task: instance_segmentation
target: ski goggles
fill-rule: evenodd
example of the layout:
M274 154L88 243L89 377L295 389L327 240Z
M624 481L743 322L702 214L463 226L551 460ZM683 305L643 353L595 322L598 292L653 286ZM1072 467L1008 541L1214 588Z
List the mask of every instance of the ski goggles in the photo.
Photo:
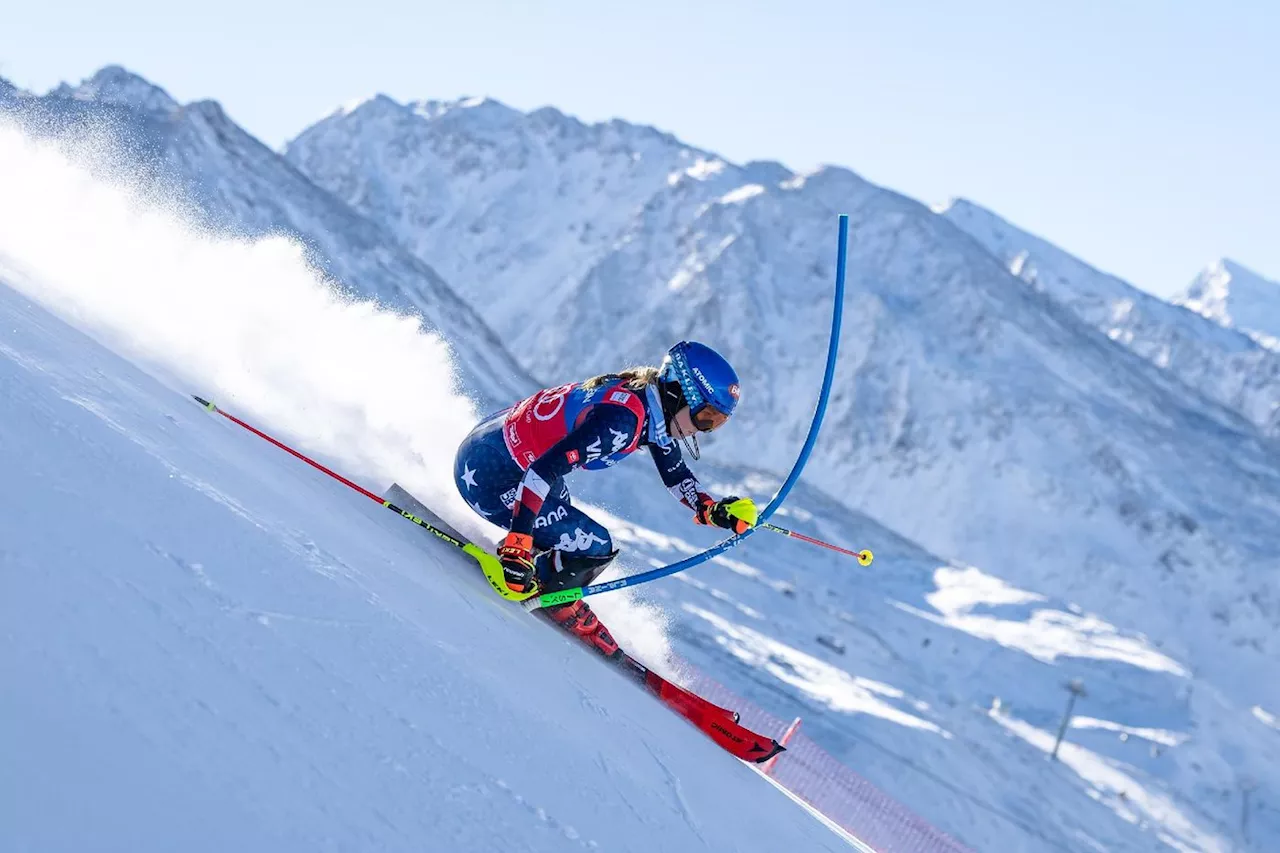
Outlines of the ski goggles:
M691 412L691 419L693 424L699 431L710 432L720 427L729 420L729 416L708 403L701 406L695 411Z

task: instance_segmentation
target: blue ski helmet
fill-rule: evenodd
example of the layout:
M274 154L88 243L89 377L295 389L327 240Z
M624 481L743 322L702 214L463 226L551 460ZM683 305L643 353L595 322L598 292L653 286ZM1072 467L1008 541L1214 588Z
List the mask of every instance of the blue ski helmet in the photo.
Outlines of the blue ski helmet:
M679 395L689 407L695 424L702 430L713 429L723 423L736 409L740 393L738 375L731 365L716 351L701 343L682 340L669 350L662 364L660 379L674 391L678 387Z

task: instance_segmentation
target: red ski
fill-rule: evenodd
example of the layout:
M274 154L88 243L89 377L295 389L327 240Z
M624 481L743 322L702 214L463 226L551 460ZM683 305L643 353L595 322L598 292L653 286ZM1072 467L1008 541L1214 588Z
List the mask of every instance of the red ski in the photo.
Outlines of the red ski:
M739 759L754 763L763 763L786 749L776 741L754 732L738 724L738 713L714 704L656 674L624 652L618 663L619 667L642 683L664 703L692 723L719 745Z

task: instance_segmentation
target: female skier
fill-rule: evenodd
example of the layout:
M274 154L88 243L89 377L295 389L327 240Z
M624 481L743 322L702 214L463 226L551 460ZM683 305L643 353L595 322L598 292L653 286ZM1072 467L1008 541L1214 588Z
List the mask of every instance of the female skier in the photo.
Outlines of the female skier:
M669 350L660 368L641 367L544 390L480 422L460 445L455 462L455 484L472 509L487 519L509 519L509 531L497 549L507 586L515 592L554 590L586 585L618 555L607 529L573 505L564 476L576 468L595 470L610 467L641 447L647 447L668 490L694 513L694 521L741 533L756 523L757 511L752 499L732 497L716 500L706 493L684 461L676 438L698 459L697 433L714 431L725 423L736 409L739 395L738 375L724 358L702 343L681 341ZM583 600L546 609L551 619L608 657L620 655L619 646Z

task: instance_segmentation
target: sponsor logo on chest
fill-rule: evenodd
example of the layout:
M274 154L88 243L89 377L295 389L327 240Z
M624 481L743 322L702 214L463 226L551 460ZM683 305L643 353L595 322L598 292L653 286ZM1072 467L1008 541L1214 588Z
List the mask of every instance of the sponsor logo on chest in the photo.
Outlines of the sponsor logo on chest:
M573 387L572 383L544 391L535 402L532 408L532 414L535 419L543 422L548 421L560 413L564 406L565 399Z

